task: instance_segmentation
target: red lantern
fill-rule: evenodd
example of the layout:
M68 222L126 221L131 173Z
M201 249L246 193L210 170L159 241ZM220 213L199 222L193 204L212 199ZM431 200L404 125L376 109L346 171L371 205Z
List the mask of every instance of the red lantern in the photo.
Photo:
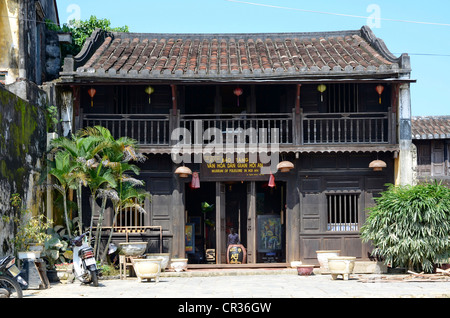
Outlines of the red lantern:
M273 174L271 174L269 180L268 186L272 188L275 187L276 183L275 185L275 178Z
M238 87L239 88L236 88L233 92L237 97L237 104L239 108L239 97L243 94L243 90L242 89Z
M385 89L383 85L379 84L376 88L376 90L379 95L379 104L381 104L382 103L381 96L384 90Z
M96 93L96 90L94 88L90 88L88 91L88 93L91 98L91 107L93 107L93 99Z
M200 188L200 183L199 176L198 172L193 172L192 177L191 185L189 186L193 189L197 189Z

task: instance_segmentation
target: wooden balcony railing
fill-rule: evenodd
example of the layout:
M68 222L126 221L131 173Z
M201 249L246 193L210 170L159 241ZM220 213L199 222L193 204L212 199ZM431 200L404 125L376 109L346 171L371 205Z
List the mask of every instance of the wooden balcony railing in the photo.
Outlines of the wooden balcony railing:
M153 114L149 115L129 114L84 114L82 126L85 127L100 125L110 130L113 137L117 138L124 136L135 139L140 145L169 145L171 132L169 128L170 120L170 115L166 114Z
M320 114L303 114L303 144L353 144L357 143L374 144L378 144L389 143L390 129L389 113L357 113L335 114Z
M284 113L266 114L212 114L190 115L181 115L180 124L180 128L185 128L193 134L198 129L203 135L201 140L192 139L192 143L196 144L200 143L207 144L212 141L217 142L211 134L211 129L221 132L222 143L270 143L277 139L279 144L293 144L293 115Z
M395 144L395 114L390 111L379 113L302 113L244 114L163 114L83 114L80 119L82 127L100 125L109 129L115 138L126 136L137 140L140 145L163 146L169 146L179 143L181 140L171 140L171 134L175 128L183 128L190 132L189 139L184 139L185 143L206 145L212 142L217 142L217 133L219 133L223 143L272 143L275 136L280 145L369 144ZM216 137L210 136L211 131L215 132Z

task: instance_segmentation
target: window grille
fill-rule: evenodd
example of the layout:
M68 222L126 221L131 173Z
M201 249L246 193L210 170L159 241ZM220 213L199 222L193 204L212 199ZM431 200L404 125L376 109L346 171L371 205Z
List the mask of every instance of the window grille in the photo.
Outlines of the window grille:
M327 226L327 231L341 232L342 231L358 231L359 229L358 223L359 207L358 209L359 203L358 205L359 194L327 194L327 215L328 219Z
M115 227L115 231L120 232L136 232L136 233L145 231L143 226L147 225L145 223L145 213L136 208L129 207L121 210L117 217L117 226ZM144 202L142 202L140 207L144 208ZM137 199L135 202L137 203Z
M329 85L328 92L329 96L328 101L328 113L349 113L358 112L359 106L359 90L358 92L359 87L357 84L347 83L345 84L339 84Z

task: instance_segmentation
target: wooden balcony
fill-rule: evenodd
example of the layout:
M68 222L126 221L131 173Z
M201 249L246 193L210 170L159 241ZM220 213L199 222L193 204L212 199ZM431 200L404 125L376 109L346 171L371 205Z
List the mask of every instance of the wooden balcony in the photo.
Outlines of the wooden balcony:
M178 114L174 115L170 114L83 114L80 123L82 127L100 125L109 129L114 137L127 136L137 140L141 146L154 147L168 147L181 142L177 140L171 140L172 131L177 128L185 129L190 132L189 138L183 140L184 144L206 145L212 142L218 142L218 138L224 143L272 143L275 137L281 146L302 146L306 147L328 145L332 146L355 145L366 145L371 146L396 144L396 125L395 116L392 112L376 113L322 113L296 114L294 110L292 113L252 114ZM215 131L215 137L211 136Z
M391 122L389 118L389 113L356 113L334 114L303 114L303 144L307 145L314 144L385 144L390 143L391 130L390 128Z
M153 114L149 115L131 114L83 114L82 127L86 127L99 125L109 129L114 138L118 138L124 136L135 139L141 145L169 146L171 129L169 129L170 125L170 115L166 114Z

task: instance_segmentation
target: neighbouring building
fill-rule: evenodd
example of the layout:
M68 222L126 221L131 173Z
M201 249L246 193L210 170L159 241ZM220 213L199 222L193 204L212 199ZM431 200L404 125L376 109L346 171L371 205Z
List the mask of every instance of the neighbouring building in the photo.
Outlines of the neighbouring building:
M66 58L58 87L66 92L62 107L67 110L69 120L63 125L66 133L83 127L101 125L108 128L115 137L126 136L136 139L149 160L140 164L141 175L153 199L145 203L147 215L127 210L121 212L113 237L114 242L150 241L148 252L158 252L159 248L177 258L188 258L190 264L214 263L216 267L226 263L227 238L230 228L235 229L247 251L247 262L254 265L271 263L282 264L296 260L315 264L317 250L341 250L343 255L356 256L358 260L367 260L371 247L360 240L359 231L367 216L367 211L387 183L406 184L413 182L413 147L411 135L410 58L406 53L398 57L391 54L382 40L377 38L367 26L359 30L311 33L247 34L189 34L113 33L95 30L78 56ZM293 164L286 173L276 169L278 163ZM112 226L112 213L109 209L105 226ZM190 168L186 176L177 173L180 167ZM162 226L162 241L159 232L148 226ZM383 164L380 168L371 167L374 162Z
M412 117L412 136L414 145L417 147L417 180L420 182L427 181L429 182L434 180L450 186L450 116L427 116L423 117Z
M38 182L42 168L45 164L47 147L46 112L50 97L48 88L44 89L40 84L58 78L61 67L61 60L58 34L47 29L45 21L59 24L56 0L38 0L34 1L4 0L0 3L0 221L0 255L13 252L13 246L12 239L15 233L14 217L19 217L11 206L10 201L12 194L19 194L25 207L29 209L35 214L46 211L45 198L45 189L39 186Z

